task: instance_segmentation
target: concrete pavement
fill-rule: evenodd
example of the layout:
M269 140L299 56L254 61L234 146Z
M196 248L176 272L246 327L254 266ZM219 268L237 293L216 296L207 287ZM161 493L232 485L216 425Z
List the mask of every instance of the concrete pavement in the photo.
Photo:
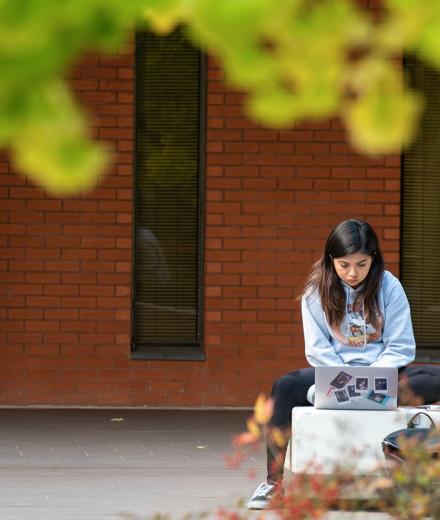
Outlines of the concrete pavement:
M251 412L237 411L135 410L127 409L9 409L0 409L0 520L75 520L122 519L144 520L158 514L180 519L189 513L208 512L212 518L219 507L229 508L256 520L258 513L250 513L238 504L240 499L246 499L260 481L264 479L265 454L261 451L246 461L240 469L233 470L225 466L224 455L230 451L230 440L232 435L245 429L245 421ZM387 515L359 513L335 513L328 515L333 520L387 518ZM269 513L266 518L276 518L275 513Z

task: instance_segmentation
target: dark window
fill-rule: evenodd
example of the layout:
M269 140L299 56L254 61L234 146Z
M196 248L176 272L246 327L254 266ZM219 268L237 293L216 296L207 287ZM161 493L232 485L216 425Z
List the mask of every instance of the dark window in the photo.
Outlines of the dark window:
M133 358L203 359L201 319L202 248L203 134L205 75L204 58L188 41L180 29L167 36L158 36L149 32L141 32L137 36L136 89L136 146L135 189L135 240Z
M440 221L440 73L409 56L406 61L406 67L412 86L423 94L425 102L424 114L415 141L404 154L403 161L402 261L402 281L410 301L418 354L418 359L425 360L440 358L440 337L439 333L440 319Z

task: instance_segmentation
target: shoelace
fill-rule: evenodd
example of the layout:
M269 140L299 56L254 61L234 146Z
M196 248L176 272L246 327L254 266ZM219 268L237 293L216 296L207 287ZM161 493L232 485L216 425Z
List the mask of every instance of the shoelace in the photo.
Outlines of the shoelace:
M273 490L275 486L273 484L263 483L260 488L259 492L258 493L259 496L267 496Z

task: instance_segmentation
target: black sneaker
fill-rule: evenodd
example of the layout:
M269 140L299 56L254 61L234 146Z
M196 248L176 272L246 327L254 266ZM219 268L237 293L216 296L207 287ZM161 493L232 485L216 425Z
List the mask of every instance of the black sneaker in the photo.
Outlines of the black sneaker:
M267 481L269 482L264 482L257 487L254 493L250 499L247 504L248 509L260 510L261 509L267 509L271 501L276 494L282 493L280 484L275 483L277 482Z

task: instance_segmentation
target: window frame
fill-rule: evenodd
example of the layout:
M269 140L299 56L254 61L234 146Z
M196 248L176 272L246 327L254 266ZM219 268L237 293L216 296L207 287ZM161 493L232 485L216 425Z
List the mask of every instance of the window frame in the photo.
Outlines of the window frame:
M132 274L131 297L131 359L136 360L189 360L202 361L206 359L204 348L204 329L203 325L204 307L204 239L205 217L205 178L206 108L207 86L207 56L199 50L199 100L198 137L198 155L197 174L198 178L197 211L197 237L198 241L197 264L197 283L196 344L163 343L159 341L152 343L144 343L136 342L135 334L136 312L136 263L137 235L136 231L137 195L138 158L139 121L140 115L137 104L139 93L139 86L137 80L137 72L139 65L139 41L141 32L137 32L135 38L134 93L134 113L133 138L134 146L133 157L134 161L133 168L133 201L132 244L132 261L131 270Z

